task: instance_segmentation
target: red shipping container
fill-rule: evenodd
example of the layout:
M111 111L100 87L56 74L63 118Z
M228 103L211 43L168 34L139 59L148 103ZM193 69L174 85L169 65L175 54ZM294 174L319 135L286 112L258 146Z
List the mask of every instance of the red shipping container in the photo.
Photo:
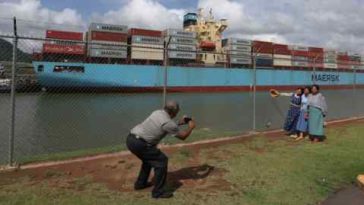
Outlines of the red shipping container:
M127 42L128 35L123 33L106 32L92 31L91 34L91 40L102 41L120 42Z
M269 42L259 41L253 41L252 48L253 53L260 53L273 54L273 43Z
M337 58L337 60L342 61L348 61L346 62L350 61L350 57L347 55L338 55Z
M156 30L141 29L137 28L131 28L130 30L129 28L128 34L131 35L150 36L153 37L162 37L162 31Z
M274 54L283 55L291 55L291 51L288 46L289 45L279 44L274 44L273 47L273 52Z
M310 56L309 53L311 52L307 51L299 51L295 50L291 52L292 54L292 56L296 56L309 57Z
M46 33L46 38L53 39L67 40L82 41L83 39L83 33L77 32L62 31L52 30L47 30Z
M80 45L65 45L55 44L51 44L45 43L47 44L43 44L43 53L44 53L64 54L81 55L85 53L84 46Z
M324 53L324 49L323 48L313 47L309 47L309 51L315 53Z

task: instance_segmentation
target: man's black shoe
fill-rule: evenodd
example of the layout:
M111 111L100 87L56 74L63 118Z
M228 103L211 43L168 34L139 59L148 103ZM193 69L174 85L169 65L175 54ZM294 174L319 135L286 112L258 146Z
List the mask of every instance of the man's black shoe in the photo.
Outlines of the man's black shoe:
M150 187L154 185L153 184L149 182L149 183L146 184L141 186L140 185L136 185L134 186L134 190L142 190Z
M153 198L158 199L163 199L172 198L173 197L173 193L167 192L165 192L157 196L152 196Z

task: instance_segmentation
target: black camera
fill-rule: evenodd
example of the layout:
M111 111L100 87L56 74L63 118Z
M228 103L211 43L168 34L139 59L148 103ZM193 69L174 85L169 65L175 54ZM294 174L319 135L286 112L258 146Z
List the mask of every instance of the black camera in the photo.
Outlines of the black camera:
M192 121L192 118L190 117L184 117L184 121L186 125L187 124L191 121Z

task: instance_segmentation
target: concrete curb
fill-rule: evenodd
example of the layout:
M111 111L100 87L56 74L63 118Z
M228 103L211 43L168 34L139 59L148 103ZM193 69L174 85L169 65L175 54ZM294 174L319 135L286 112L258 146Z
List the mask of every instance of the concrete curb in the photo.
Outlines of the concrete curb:
M103 154L92 156L83 157L66 160L61 161L45 162L36 163L24 165L20 165L19 167L11 168L6 169L6 167L0 172L19 169L23 170L40 168L56 166L60 165L76 163L81 162L85 162L102 159L109 158L117 158L130 156L132 154L128 151L124 151L116 153ZM220 143L224 143L232 141L244 139L244 138L256 136L261 134L265 135L276 134L284 131L280 129L276 129L278 130L274 130L259 132L249 133L244 135L214 139L210 140L203 140L195 142L189 143L183 143L172 145L163 145L159 147L162 149L179 148L188 147L192 147L198 145L206 145ZM357 117L335 120L328 122L330 126L341 123L353 122L361 120L364 120L364 116L362 117Z

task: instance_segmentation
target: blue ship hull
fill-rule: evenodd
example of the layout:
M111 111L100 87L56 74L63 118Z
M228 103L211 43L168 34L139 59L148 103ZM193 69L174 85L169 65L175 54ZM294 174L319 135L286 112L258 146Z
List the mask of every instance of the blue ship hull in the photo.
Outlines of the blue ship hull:
M49 89L83 89L88 88L106 90L119 90L141 92L162 90L164 83L164 67L160 66L146 65L126 65L98 64L74 63L40 62L33 62L38 81L42 87ZM209 91L228 91L251 90L253 85L254 73L253 69L221 68L209 68L183 67L169 66L168 71L167 79L168 90L178 92ZM291 68L283 69L279 69L257 68L257 86L258 90L265 90L270 88L291 89L300 86L309 85L315 83L328 88L338 89L351 88L354 83L359 87L364 86L364 72L340 71L323 71L295 70Z

